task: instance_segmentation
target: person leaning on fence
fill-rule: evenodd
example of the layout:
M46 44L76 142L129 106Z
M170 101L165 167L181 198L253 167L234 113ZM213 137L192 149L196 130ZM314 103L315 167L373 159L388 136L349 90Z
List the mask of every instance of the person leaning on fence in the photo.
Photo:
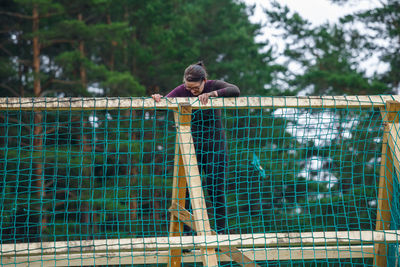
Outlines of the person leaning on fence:
M216 225L215 230L219 233L224 233L227 226L227 208L225 194L227 165L228 165L227 149L225 133L222 127L221 118L221 111L214 109L200 109L193 112L192 117L191 127L196 153L197 159L200 169L206 176L206 186L208 194L211 198ZM237 97L241 94L238 87L232 84L219 80L207 80L207 71L202 61L187 67L184 72L183 83L171 91L166 97L198 97L201 104L207 104L210 97ZM159 94L153 94L152 97L158 103L163 96Z

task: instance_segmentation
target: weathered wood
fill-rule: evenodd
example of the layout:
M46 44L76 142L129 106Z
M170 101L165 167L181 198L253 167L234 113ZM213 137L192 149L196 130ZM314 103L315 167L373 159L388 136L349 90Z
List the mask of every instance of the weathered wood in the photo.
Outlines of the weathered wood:
M224 235L206 235L200 236L166 237L130 238L123 239L93 240L46 242L11 244L2 244L0 247L0 256L30 255L32 256L37 255L93 252L94 250L99 253L104 252L119 252L158 251L181 248L192 249L231 247L254 248L298 246L304 247L311 246L351 245L383 243L383 244L398 243L400 239L400 230L386 230L382 231L348 231L285 233L238 234Z
M77 254L62 254L46 255L24 256L9 256L0 258L3 264L9 264L13 266L28 266L32 267L51 266L83 266L106 265L131 265L154 264L167 264L169 256L167 251L147 251L145 252L97 252ZM249 249L238 249L243 255L256 261L283 260L305 260L334 259L338 258L342 259L369 258L373 257L373 245L364 245L362 246L335 246L303 248L296 247L294 248L271 248ZM186 253L182 256L182 263L190 263L201 262L201 250L193 250L192 252ZM219 262L227 262L231 261L228 255L222 253L219 257Z
M9 264L13 266L28 266L32 267L51 266L83 266L106 265L131 265L154 264L164 264L168 263L169 256L167 251L126 252L93 252L92 253L72 254L39 255L31 256L8 256L0 258L3 264ZM339 259L373 258L373 245L365 245L363 246L335 246L303 248L298 247L290 248L271 248L249 249L239 249L240 252L248 258L254 259L255 261L284 260L298 260ZM201 250L194 250L182 256L182 263L190 263L201 262ZM220 262L227 262L231 261L230 256L226 254L222 254L218 257Z
M393 171L392 156L388 148L388 132L384 131L383 138L380 170L380 174L378 191L377 206L376 231L380 230L391 229L389 228L391 214L390 213L390 204L392 197L392 187L390 183L389 184L387 179L392 180L391 175L392 177Z
M237 262L240 266L254 267L259 266L251 259L244 254L238 248L234 247L222 247L218 250L223 254L224 254L230 257L233 261ZM169 209L169 210L171 214L175 214L175 217L179 217L187 226L192 227L194 227L192 223L194 219L192 214L183 207L178 205L175 204L177 203L173 203ZM214 231L212 231L212 234L214 235L218 234Z
M382 119L385 125L383 137L381 159L380 174L378 196L376 226L377 231L390 229L391 215L391 208L390 210L393 194L393 157L393 151L390 151L395 148L393 145L393 139L391 136L391 130L394 124L399 121L398 113L400 110L400 103L396 101L387 101L385 108L381 108ZM387 258L388 248L387 244L381 244L374 244L374 265L379 266L387 266ZM391 142L392 144L392 149L390 147Z
M185 170L188 176L187 177L188 188L190 193L191 204L192 204L193 215L195 218L194 222L199 235L211 235L211 229L208 217L206 204L202 187L201 179L197 163L197 159L189 126L180 126L178 132L182 154Z
M400 103L400 102L391 100L388 100L386 104L386 116L383 117L384 121L386 121L390 123L394 123L399 122Z
M178 120L177 135L180 152L180 156L183 162L183 166L186 180L190 196L190 201L193 211L194 223L197 231L197 235L211 235L211 229L208 215L198 166L194 144L191 132L191 119L192 109L190 105L186 103L179 104L178 113L179 111ZM202 257L204 266L218 266L215 248L205 247L202 249L203 255Z
M173 174L172 202L172 205L185 206L186 190L186 176L181 155L178 140L179 142L178 136L176 136L175 149L174 169ZM169 230L170 236L180 236L183 232L183 223L179 221L182 219L171 212L170 228ZM170 250L168 266L172 266L176 267L181 266L181 257L182 253L181 249L176 249L174 250Z
M398 123L392 123L391 126L390 132L388 136L388 143L390 150L391 155L392 163L394 167L396 175L400 183L400 131L400 124Z
M192 108L230 108L234 109L239 108L251 108L255 109L260 108L358 108L385 107L385 103L391 100L400 101L400 96L396 95L386 95L382 96L376 95L370 96L319 96L297 97L249 97L227 98L211 98L207 105L202 105L197 98L163 98L158 104L151 98L85 98L46 98L42 97L34 98L0 98L0 110L67 110L120 109L127 109L131 108L140 109L174 109L178 108L180 104L189 102Z
M172 202L170 208L169 207L169 212L172 214L174 214L174 216L179 218L180 222L184 223L185 224L189 227L196 231L195 226L192 222L194 221L194 217L193 216L190 212L185 209L183 205L180 205L175 202ZM216 232L212 231L213 234L216 234L214 233Z
M394 123L398 122L398 113L400 109L399 103L395 101L387 101L385 109L381 109L382 118L385 126L383 138L379 185L378 194L377 216L376 223L376 230L385 230L390 229L391 213L390 207L392 199L393 185L393 157L393 151L390 151L394 148L391 135L390 133ZM387 244L375 244L374 251L375 251L374 264L378 266L387 266L387 258L388 248ZM392 149L389 147L392 143Z

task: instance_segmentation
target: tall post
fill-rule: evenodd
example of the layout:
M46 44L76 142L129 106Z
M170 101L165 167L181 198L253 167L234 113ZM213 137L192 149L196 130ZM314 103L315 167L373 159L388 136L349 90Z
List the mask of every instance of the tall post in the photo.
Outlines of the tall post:
M182 188L185 183L178 178L185 177L186 182L190 197L190 201L193 212L194 227L197 231L197 235L213 235L209 221L204 194L202 187L201 178L198 165L195 148L191 131L191 121L192 107L188 102L179 104L178 112L175 117L177 128L177 144L176 149L178 156L175 156L175 167L174 174L179 174L174 177L174 186L178 186L173 191L173 198L172 203L182 207L185 207L184 198L186 193L182 193L187 189ZM211 248L201 248L203 266L218 266L218 261L216 255L215 249ZM183 230L183 226L180 222L172 221L169 229L174 231L170 234L180 235L183 231L176 232L175 229ZM181 257L174 257L174 253L182 254L178 251L171 250L171 259L168 265L178 266L181 262ZM177 219L174 214L171 218Z
M183 207L185 206L186 192L186 188L187 184L185 175L186 176L179 146L179 139L176 135L175 150L174 166L173 177L172 200L171 206ZM183 231L183 223L181 222L182 218L174 213L171 213L170 227L169 230L170 236L178 236L182 235ZM170 251L169 258L169 266L177 267L181 266L182 258L182 249L175 249ZM179 124L179 117L175 111L177 127Z
M398 162L397 158L392 156L393 152L389 145L391 137L390 132L393 126L399 122L399 118L398 114L400 110L400 103L396 101L387 101L385 110L383 107L381 110L382 119L385 125L383 137L381 160L379 185L377 209L376 227L376 231L386 230L390 230L391 214L391 204L393 196L393 174L394 170L393 165L394 160ZM374 246L374 266L387 266L387 261L388 245L384 243L376 243Z

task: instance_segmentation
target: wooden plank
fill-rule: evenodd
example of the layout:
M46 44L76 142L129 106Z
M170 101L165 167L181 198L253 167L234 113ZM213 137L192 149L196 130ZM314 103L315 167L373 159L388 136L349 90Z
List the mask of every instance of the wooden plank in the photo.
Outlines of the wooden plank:
M387 244L400 242L400 230L386 230L382 231L348 231L285 233L236 234L226 235L212 235L173 237L151 237L99 240L66 241L29 243L7 244L0 245L0 256L21 255L39 255L63 253L79 253L96 250L96 252L112 251L116 252L137 251L166 250L180 248L192 249L197 248L246 247L254 248L296 246L319 246L342 245L353 245L373 243L383 243Z
M254 267L259 266L251 259L241 252L238 248L234 247L222 247L218 249L222 253L229 256L232 260L233 261L237 262L240 266ZM184 207L175 204L174 202L169 209L170 210L171 214L175 214L175 217L180 217L181 219L187 226L192 227L192 223L194 219L192 214L185 209ZM214 231L212 231L212 234L214 235L218 234Z
M196 229L200 235L210 235L212 234L207 212L207 209L203 191L202 192L202 187L201 178L198 167L197 162L195 150L193 143L192 137L190 132L184 132L191 128L188 126L181 126L179 132L180 144L185 170L188 175L187 179L188 187L190 194L190 198L192 206L193 214L195 218L194 222Z
M396 175L400 183L400 161L399 163L400 157L400 124L398 123L392 123L391 126L390 132L388 138L388 142L390 150L391 155L392 163L394 167Z
M392 200L393 192L393 153L389 150L395 149L392 143L392 149L390 149L390 144L393 141L390 133L394 123L398 122L398 113L400 110L400 106L399 102L393 101L387 101L385 108L381 108L382 119L385 125L383 137L380 172L377 209L376 228L377 231L390 229L391 215L391 210L390 208ZM387 266L387 258L388 248L387 244L375 244L374 251L374 265L379 266Z
M33 267L38 266L83 266L106 265L125 265L164 264L168 263L169 255L167 251L126 252L97 252L93 251L92 253L88 252L84 252L80 254L65 254L45 255L23 256L3 256L0 259L3 264L17 266L29 266ZM361 246L341 246L313 247L275 248L239 249L240 252L248 258L254 259L256 261L297 260L339 259L372 258L374 253L373 245L365 245ZM182 258L182 263L190 263L201 262L201 250L194 250L189 253L185 253ZM220 262L230 262L231 260L228 254L222 254L218 256Z
M392 180L393 167L393 163L392 156L388 147L388 138L391 126L391 125L388 121L387 113L384 109L381 113L385 125L384 130L382 144L381 155L380 176L379 180L378 197L377 209L376 230L386 230L390 229L389 225L391 216L390 213L390 206L391 198L392 194L391 185L387 183L388 179Z
M183 161L181 155L178 140L179 142L178 136L176 136L175 149L174 169L173 174L172 204L172 205L185 206L186 190L186 177L185 171L183 167ZM169 230L170 236L178 236L182 235L183 231L183 223L180 222L181 218L173 213L171 213L170 226ZM182 249L176 249L174 250L170 250L168 266L175 266L173 267L181 266L181 261Z
M227 98L211 98L208 104L202 105L197 98L163 98L158 104L151 98L126 98L122 97L98 98L46 98L42 97L34 98L0 98L0 110L82 110L105 109L128 109L132 108L139 109L174 109L178 108L180 104L189 102L192 107L196 109L201 108L250 108L316 108L356 108L385 107L385 102L391 100L400 101L400 96L396 95L372 95L370 96L319 96L297 97L249 97Z
M190 197L190 201L193 212L194 222L198 236L207 235L211 235L211 229L205 200L202 185L196 154L195 148L191 132L191 117L192 109L189 103L184 103L179 106L179 125L177 128L177 136L179 141L180 155L182 159L188 188ZM217 259L215 249L205 246L202 250L203 255L202 257L204 266L219 266Z
M179 217L180 221L185 224L196 232L195 225L191 223L194 221L194 218L192 214L183 207L183 206L176 203L172 202L170 208L168 209L171 214L174 214L174 217ZM216 232L212 231L213 234L216 234L214 233Z

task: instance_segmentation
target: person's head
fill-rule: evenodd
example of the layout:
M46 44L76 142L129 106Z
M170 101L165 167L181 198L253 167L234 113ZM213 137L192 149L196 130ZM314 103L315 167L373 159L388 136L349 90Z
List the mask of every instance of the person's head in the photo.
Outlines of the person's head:
M207 80L207 73L204 65L202 61L199 62L191 65L186 68L184 74L183 81L185 85L185 87L189 92L190 90L193 95L199 95L203 92L205 83Z

